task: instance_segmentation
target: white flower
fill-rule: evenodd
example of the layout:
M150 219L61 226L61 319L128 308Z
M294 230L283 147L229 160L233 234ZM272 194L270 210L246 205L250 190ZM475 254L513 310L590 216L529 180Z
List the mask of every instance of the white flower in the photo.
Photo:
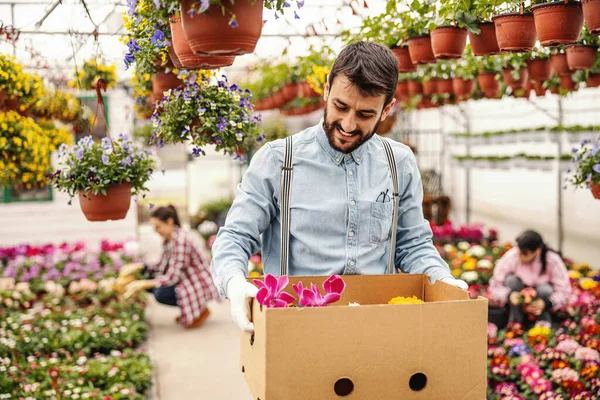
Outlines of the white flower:
M54 358L51 358L48 360L50 364L56 364L58 361L58 359L53 357Z
M349 306L355 307L360 306L360 304L355 302L351 302L350 301Z
M77 360L77 364L80 365L84 365L87 360L87 358L82 356L83 357L81 357Z
M457 246L460 250L465 251L469 249L470 248L470 244L469 243L465 241L462 241L458 243Z
M121 393L121 394L125 395L129 394L129 389L125 388L120 391Z
M110 355L114 357L119 357L121 354L122 353L118 350L111 350Z
M471 255L480 258L486 255L486 251L484 247L480 245L476 245L472 247L467 251L468 256L469 255Z
M461 278L463 280L469 284L476 282L479 277L479 275L477 271L466 271L462 273Z
M48 364L44 361L41 361L40 364L41 367L46 367L47 365Z
M443 250L447 253L451 252L455 250L455 247L451 244L447 244L443 246Z
M479 260L477 264L477 267L481 269L492 269L493 265L493 264L491 261L484 259L480 260Z

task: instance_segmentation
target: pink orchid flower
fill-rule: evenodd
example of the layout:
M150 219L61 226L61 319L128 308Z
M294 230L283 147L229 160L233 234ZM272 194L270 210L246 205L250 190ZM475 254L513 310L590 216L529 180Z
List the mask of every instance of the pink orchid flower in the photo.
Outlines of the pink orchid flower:
M299 306L321 307L336 302L340 299L341 295L347 285L339 275L332 275L322 284L326 294L323 296L316 285L312 284L310 289L304 288L302 282L300 282L296 285L292 285L299 298Z
M269 308L282 308L287 307L295 301L295 298L290 294L282 290L287 286L289 281L288 276L284 276L276 277L271 274L267 274L264 279L264 281L258 280L254 280L254 282L259 288L256 298L259 303Z

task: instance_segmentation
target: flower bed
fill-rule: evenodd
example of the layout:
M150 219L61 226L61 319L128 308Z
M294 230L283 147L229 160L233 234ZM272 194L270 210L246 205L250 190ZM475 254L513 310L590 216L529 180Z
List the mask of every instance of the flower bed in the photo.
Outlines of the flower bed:
M139 346L146 337L148 328L144 318L144 302L123 302L112 289L121 265L135 260L135 250L124 245L102 242L99 252L91 252L82 243L41 246L22 246L0 249L0 384L0 398L29 399L43 398L100 399L143 399L143 393L151 385L151 366L149 358Z

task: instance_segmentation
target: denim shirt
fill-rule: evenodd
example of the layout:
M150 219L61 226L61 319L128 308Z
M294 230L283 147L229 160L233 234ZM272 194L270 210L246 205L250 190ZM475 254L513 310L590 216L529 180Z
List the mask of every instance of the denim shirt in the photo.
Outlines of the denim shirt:
M290 226L289 275L304 276L340 274L385 274L387 269L393 208L392 198L393 186L381 138L375 135L350 154L344 154L331 147L322 126L322 122L293 136L293 171L290 206ZM263 267L265 273L280 275L280 200L281 170L284 156L285 138L265 144L253 157L249 167L237 189L236 197L226 219L225 226L220 229L213 246L212 274L221 296L226 297L227 282L235 275L247 276L248 259L262 247ZM406 145L391 141L397 164L400 196L399 203L395 267L405 273L428 274L433 281L451 276L449 268L433 245L430 224L423 218L422 204L423 192L421 179L414 155Z

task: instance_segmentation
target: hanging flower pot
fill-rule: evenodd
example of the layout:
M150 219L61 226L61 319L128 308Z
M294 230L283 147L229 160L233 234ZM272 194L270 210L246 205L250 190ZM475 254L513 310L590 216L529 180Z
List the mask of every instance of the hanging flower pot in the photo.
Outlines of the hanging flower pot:
M394 115L388 115L386 119L382 121L381 122L377 128L377 133L380 134L385 134L389 133L395 124L396 120L396 116Z
M317 93L310 87L309 83L305 81L306 82L301 82L299 85L299 89L301 97L307 98L320 97L322 97Z
M582 45L577 44L573 45L566 46L566 58L569 69L574 70L587 70L591 68L595 62L598 49L596 46Z
M434 56L438 59L455 59L461 57L466 45L467 33L467 29L454 26L441 26L434 29L431 33L431 44Z
M410 80L407 82L409 95L414 96L418 95L423 94L423 87L422 83L416 80Z
M10 97L5 99L4 102L4 107L5 111L17 111L19 107L20 103L20 97L16 96L14 97Z
M529 75L530 79L538 81L542 81L550 79L552 71L550 58L544 59L531 59L527 61L527 68Z
M434 94L437 93L438 83L439 79L431 79L427 81L424 81L422 84L423 90L423 94L429 96Z
M549 89L551 94L559 94L559 89L555 87L552 87Z
M172 36L172 41L175 53L182 66L187 69L214 69L233 65L236 56L197 56L191 49L184 35L180 18L172 17L170 19L170 25Z
M439 79L437 85L437 93L440 94L453 94L453 80L451 79Z
M403 46L397 47L391 49L398 61L398 66L399 72L413 72L417 71L416 66L412 61L409 52L408 46Z
M152 90L155 98L159 100L162 99L164 92L170 89L173 89L183 84L183 83L175 74L171 72L160 71L154 75L152 79Z
M582 0L582 6L584 19L587 27L590 32L595 35L600 35L600 0Z
M295 83L287 83L282 89L282 94L286 102L288 102L292 100L297 97L298 97L299 89L299 85Z
M535 5L531 8L535 22L535 27L539 41L544 46L553 46L561 44L569 44L577 42L583 26L583 14L581 2L577 1L570 2L566 0L563 2L552 2Z
M594 185L591 187L591 191L594 198L596 199L600 199L600 184L596 185Z
M409 92L408 91L408 82L404 81L400 82L398 82L397 85L395 95L396 98L401 101L405 100L408 96Z
M533 15L529 13L508 13L492 17L495 25L498 46L502 52L508 51L513 52L527 52L532 50L537 39Z
M281 90L279 90L276 92L271 96L273 100L275 108L280 108L284 106L287 103L285 99Z
M454 94L460 99L465 100L470 98L474 90L475 86L475 82L473 79L467 80L460 78L453 78L452 82Z
M175 52L173 45L172 44L168 47L169 57L176 69L183 69L183 66L179 60Z
M541 97L545 96L545 90L543 87L543 81L540 81L537 80L533 81L533 88L537 97Z
M495 24L492 22L486 22L477 25L480 31L479 36L469 31L468 33L471 46L473 53L477 56L500 54L500 50L497 41Z
M131 201L131 191L132 187L130 183L122 183L109 186L105 195L100 194L96 195L90 192L87 193L79 192L79 201L81 209L88 221L96 221L120 220L125 218L129 209Z
M424 36L413 37L408 39L408 44L409 54L413 64L421 64L436 63L436 59L433 53L431 42L431 38L429 34Z
M551 56L551 62L552 68L557 75L561 76L566 75L570 75L572 72L568 65L566 54L556 54Z
M261 35L263 22L263 0L237 0L233 2L226 2L224 12L219 5L210 5L207 11L203 13L189 14L190 9L198 1L194 0L180 0L183 31L190 47L195 54L228 55L240 55L252 53ZM235 20L231 19L231 15L235 15Z
M503 76L505 84L510 87L515 91L524 88L528 77L528 73L526 68L522 68L519 72L519 76L516 80L513 76L514 68L508 67L503 69Z
M479 72L478 77L479 85L484 93L486 98L498 98L500 86L499 82L495 79L497 74L495 73L483 72Z
M564 76L560 76L560 84L562 88L569 91L573 91L577 89L575 83L572 78L571 75L562 75Z
M594 73L590 72L587 78L586 83L588 87L600 87L600 73Z

